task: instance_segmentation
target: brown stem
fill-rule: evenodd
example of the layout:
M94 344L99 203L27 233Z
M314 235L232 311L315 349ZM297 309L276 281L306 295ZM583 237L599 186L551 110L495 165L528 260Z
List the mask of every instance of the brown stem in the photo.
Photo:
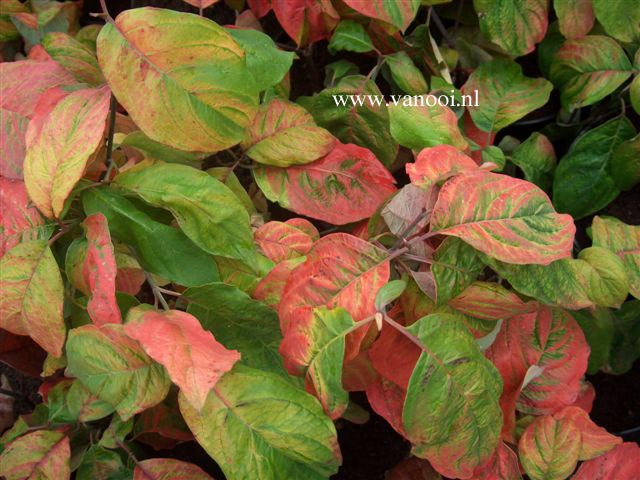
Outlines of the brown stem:
M104 177L103 176L102 182L106 182L110 181L110 176L113 169L115 165L113 158L113 146L115 131L116 116L117 106L117 101L115 97L112 92L110 102L110 113L108 134L107 139L106 156L106 160L108 167Z

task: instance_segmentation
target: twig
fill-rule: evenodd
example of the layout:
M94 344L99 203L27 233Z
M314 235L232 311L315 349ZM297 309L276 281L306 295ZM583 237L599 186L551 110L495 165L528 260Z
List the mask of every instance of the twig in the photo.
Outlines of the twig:
M154 307L157 308L158 306L158 301L162 306L165 311L167 311L171 309L163 296L161 289L154 282L150 273L143 269L142 270L144 275L147 282L152 290L154 296L155 302ZM140 263L136 252L134 248L128 245L129 250L136 260Z
M115 24L114 20L110 15L107 8L105 0L100 0L100 4L102 11L103 15L105 16L105 20L109 23Z
M160 287L157 287L158 291L159 291L162 293L173 296L180 297L182 296L182 294L178 292Z
M402 231L398 235L398 239L392 248L397 248L401 245L405 243L407 239L406 238L420 222L422 220L431 214L431 210L422 209L419 215L417 215L411 223Z
M430 7L430 13L435 25L440 32L442 34L443 38L450 48L454 48L455 43L454 42L449 35L445 27L433 7Z
M106 156L106 162L108 163L108 167L104 177L103 176L102 182L108 182L110 179L111 172L114 167L115 163L113 159L113 146L115 131L116 114L117 106L117 101L112 93L110 101L110 113L108 135L107 139Z

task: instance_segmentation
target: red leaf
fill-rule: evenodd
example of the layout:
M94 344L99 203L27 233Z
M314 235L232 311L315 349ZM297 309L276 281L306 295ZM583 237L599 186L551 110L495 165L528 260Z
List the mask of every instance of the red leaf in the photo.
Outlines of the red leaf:
M271 3L276 17L283 28L292 39L300 46L304 46L324 39L328 39L331 33L339 21L339 16L329 0L272 0ZM262 16L257 13L258 18Z
M535 309L535 303L525 303L513 292L506 289L499 284L478 281L473 283L459 295L450 301L449 305L459 311L466 315L485 320L491 320L506 319L524 313L529 312Z
M0 361L9 365L13 368L35 378L39 378L42 371L43 363L47 355L30 337L15 335L0 328Z
M227 350L224 346L217 342L211 333L203 329L198 320L190 314L175 310L159 312L142 307L136 307L130 311L124 328L127 335L140 343L147 354L166 368L171 378L181 389L191 404L198 409L202 408L209 392L217 382L240 358L240 354L234 350Z
M280 351L290 372L303 373L308 350L310 345L305 333L312 320L312 312L315 307L322 306L333 308L340 306L349 312L354 321L361 321L375 313L375 294L389 280L390 266L387 253L370 243L345 233L335 233L327 236L319 240L309 254L306 261L295 269L289 277L279 308L279 313L281 328L284 337L280 347ZM347 336L346 360L354 358L358 352L360 343L366 333L366 328L360 328Z
M379 374L386 379L392 381L399 386L406 390L410 378L417 361L422 351L404 335L397 330L388 325L384 325L381 334L370 349L369 354L374 367Z
M254 232L254 240L266 256L274 262L279 263L286 260L305 255L310 251L314 241L319 238L319 234L313 225L309 222L303 219L292 219L285 222L272 221L265 224L259 228Z
M515 426L515 408L526 413L541 414L553 413L564 406L570 405L577 399L581 388L580 381L586 370L589 353L589 348L580 327L568 313L540 305L536 311L515 316L505 322L492 345L486 352L487 357L496 365L503 379L504 385L501 401L504 416L503 437L512 442ZM539 376L533 379L521 390L523 382L530 368L535 366L543 369Z
M390 173L368 149L351 144L336 143L335 149L326 156L307 165L290 167L285 169L276 167L260 167L255 169L256 180L264 193L271 201L277 201L280 205L297 213L338 225L354 222L371 216L386 199L396 190L394 186L395 181Z
M24 183L19 180L13 180L0 177L0 258L4 253L23 241L35 240L40 237L43 230L44 221L37 209L33 206L29 207L29 200Z
M421 2L413 0L398 0L391 2L387 0L343 0L347 5L365 16L385 22L385 23L393 25L404 32L416 15Z
M441 480L442 478L440 474L434 470L428 461L417 457L411 457L402 461L390 470L385 473L385 480Z
M261 301L268 305L272 309L277 310L283 294L286 283L291 273L301 262L305 261L305 257L298 257L293 259L284 261L276 265L258 284L252 294L253 298Z
M508 263L523 264L535 263L546 265L555 260L571 256L575 227L571 216L556 213L547 195L540 189L531 183L504 175L485 172L459 174L443 186L431 217L431 231L458 237L475 248L492 257Z
M133 475L133 480L214 480L206 473L199 467L193 464L169 458L154 458L137 462Z
M447 179L459 173L467 171L473 171L479 168L476 162L456 148L449 145L439 145L439 146L423 149L417 156L415 163L407 163L405 167L411 181L415 185L424 188L428 188L432 185Z
M379 376L377 372L373 367L368 351L362 351L353 359L344 363L343 369L342 380L343 386L345 390L350 392L355 391L363 391L370 387L375 382L379 380Z
M572 405L580 408L584 410L585 412L590 413L593 407L593 403L596 395L595 389L591 383L585 380L581 380L580 392L577 399Z
M369 386L366 391L368 401L372 409L389 423L393 429L401 435L406 436L403 429L402 414L406 391L392 382L384 379L380 379Z
M87 306L87 311L94 324L99 326L110 323L122 323L122 317L116 299L116 281L117 269L114 251L106 217L100 213L96 213L86 218L83 224L87 239L87 250L83 267L83 274L84 280L91 293Z
M249 7L258 19L263 17L269 13L272 9L271 0L247 0Z
M500 442L494 454L486 464L476 469L471 480L522 480L517 456L513 450L504 443Z
M640 448L637 443L629 442L625 442L601 456L583 463L571 480L635 480L640 477Z
M178 407L176 390L172 390L169 394L162 402L149 409L146 409L137 416L134 427L134 436L135 440L150 445L156 450L169 449L182 442L192 441L194 438L184 420Z

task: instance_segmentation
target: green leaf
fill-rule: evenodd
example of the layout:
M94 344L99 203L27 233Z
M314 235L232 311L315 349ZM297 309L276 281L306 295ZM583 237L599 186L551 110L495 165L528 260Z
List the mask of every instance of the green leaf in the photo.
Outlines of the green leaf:
M438 104L433 96L425 95L417 97L411 97L412 104L405 105L403 101L389 105L390 128L392 137L403 146L418 151L428 147L434 147L441 144L451 145L461 150L465 150L468 145L458 127L456 114L448 107ZM413 103L414 98L416 101L417 105Z
M619 310L613 311L616 318L614 323L615 331L612 343L608 369L612 374L623 374L631 370L635 361L640 357L640 300L633 300L623 304Z
M407 329L421 341L424 348L409 381L403 412L403 423L406 434L413 446L412 452L416 456L427 459L439 472L448 477L469 478L475 469L490 458L498 444L502 422L502 413L498 402L502 388L501 376L491 362L484 357L475 340L459 318L454 315L435 313L422 318Z
M98 420L107 416L114 412L114 408L109 404L99 399L83 386L82 383L76 380L65 379L54 386L49 393L47 399L47 404L49 411L49 420L54 423L67 423L88 422Z
M47 34L42 41L42 45L48 54L74 76L78 82L96 86L104 84L105 80L101 72L94 52L82 43L65 33L59 32Z
M503 151L498 147L493 145L489 145L481 151L481 157L483 163L494 163L497 167L492 171L503 171L506 164L506 158Z
M327 64L325 68L325 72L324 85L327 87L334 87L342 78L354 75L358 75L359 69L357 65L345 59L341 59L334 62Z
M187 312L198 318L205 329L211 331L217 340L228 348L240 351L241 355L240 363L278 374L286 378L290 378L284 369L282 359L277 351L282 338L277 314L261 302L254 300L236 287L222 283L212 283L187 289L183 295L189 302Z
M535 184L543 190L548 191L551 187L553 179L553 173L556 166L556 156L553 146L547 137L537 132L535 132L515 149L510 156L510 160L524 172L525 179Z
M203 160L208 155L206 154L182 151L155 141L151 139L141 131L134 131L118 139L115 143L121 146L134 148L142 153L146 159L153 160L158 160L166 162L193 165ZM122 134L116 134L116 137Z
M632 138L635 134L635 130L628 118L624 117L611 120L589 131L577 138L567 153L560 161L556 170L553 183L553 201L558 211L571 214L576 220L598 211L606 206L618 196L620 192L611 174L611 161L616 147L626 140Z
M182 415L199 443L216 461L227 477L235 480L274 479L283 478L317 480L325 479L336 472L341 459L333 422L325 416L318 401L305 392L296 388L277 375L238 365L225 375L209 394L205 407L199 412L189 405L182 394L179 398Z
M635 5L630 4L628 0L592 0L594 13L598 21L604 28L607 33L622 42L630 43L640 39L640 9Z
M415 95L421 95L428 92L428 85L421 71L415 65L409 56L405 51L400 51L395 53L385 56L385 61L390 70L392 78L401 90L408 94Z
M236 175L230 167L213 167L205 171L208 172L207 173L226 185L237 197L250 215L257 213L255 205Z
M133 247L138 260L144 269L178 284L186 286L202 285L219 279L218 270L213 257L199 248L181 231L156 221L135 206L132 202L111 190L103 188L91 188L82 193L82 201L86 215L102 212L108 220L111 236Z
M620 221L614 218L600 217L596 216L593 221L592 227L593 235L593 245L597 247L603 247L616 254L622 261L629 280L629 286L630 292L635 298L640 298L640 226L627 225Z
M403 293L407 286L407 282L403 280L392 280L379 289L377 295L376 293L375 302L376 310L383 311L385 307L398 298Z
M328 47L330 53L334 54L338 51L346 51L362 53L371 51L375 48L370 38L363 25L352 20L342 20L338 25L333 33Z
M244 51L246 56L246 67L256 86L259 91L263 91L278 84L285 76L291 67L293 61L296 56L294 52L287 52L280 50L269 36L262 32L252 29L224 28Z
M536 44L544 38L548 23L548 0L474 0L473 5L478 15L481 31L489 39L508 53L518 57L534 50Z
M18 335L28 335L46 351L59 358L62 354L66 331L63 315L64 288L58 265L46 240L34 240L19 244L7 252L0 261L0 290L2 294L0 300L0 327Z
M125 466L119 453L107 449L97 445L93 445L84 453L80 464L76 473L76 480L118 480L132 477L133 472Z
M550 69L550 78L561 91L561 101L563 106L569 110L594 104L613 92L632 75L632 66L624 51L616 41L608 37L595 35L566 41L556 53L552 61Z
M589 282L589 290L592 298L597 305L619 308L626 298L629 292L629 282L623 262L616 254L602 247L593 246L582 250L578 255L578 259L583 260L590 264L594 270L594 274L590 275Z
M477 90L478 106L468 110L476 126L481 130L487 132L497 132L546 104L549 99L553 85L543 78L530 78L523 75L521 66L510 60L498 58L481 64L471 75L462 89L463 94L474 96Z
M233 258L252 264L256 262L256 252L247 212L238 199L228 187L205 172L184 165L159 163L142 163L117 176L113 183L126 190L136 194L149 204L169 210L174 216L184 233L195 243L204 250L215 255Z
M151 8L137 8L120 13L114 23L107 23L97 38L97 54L102 71L117 99L144 133L152 139L181 150L211 152L223 150L239 143L255 114L258 103L258 90L252 79L245 52L227 31L212 21L199 16L170 10Z
M444 305L464 291L478 276L484 268L483 264L477 251L465 242L455 237L447 237L434 252L434 262L432 266L432 271L436 288L437 305Z
M77 378L93 393L116 409L124 421L136 414L161 402L167 394L171 383L163 367L153 361L136 341L131 339L124 333L122 324L110 324L100 327L86 325L70 331L66 346L68 364L66 374Z
M352 143L370 149L385 166L390 166L395 160L398 150L398 146L391 135L389 125L389 114L381 92L375 83L360 75L343 77L335 87L325 89L312 97L300 97L297 101L311 113L318 125L328 130L340 140L345 143ZM366 101L361 105L352 105L351 96L360 94L382 99L380 106ZM337 105L335 96L342 96L347 100L345 105Z
M611 174L618 188L622 190L630 190L635 186L640 183L640 135L636 135L634 138L624 141L615 148L611 157Z
M590 352L588 364L587 374L595 374L608 363L611 352L611 345L613 340L615 328L614 324L616 320L611 310L599 307L594 310L587 309L583 310L570 312L583 331L586 340L590 348Z

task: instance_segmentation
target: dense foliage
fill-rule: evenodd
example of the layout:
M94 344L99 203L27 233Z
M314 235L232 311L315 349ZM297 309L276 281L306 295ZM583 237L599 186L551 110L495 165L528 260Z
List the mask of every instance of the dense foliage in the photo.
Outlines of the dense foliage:
M188 0L196 14L148 7L126 10L112 19L102 1L101 23L80 27L81 2L0 0L0 119L0 208L1 358L20 370L41 372L43 402L0 436L0 474L9 479L209 479L201 466L148 453L195 439L231 480L326 479L337 472L342 460L334 421L366 422L368 414L351 392L365 392L370 407L412 444L412 455L389 473L388 478L507 480L630 480L640 477L640 448L600 428L588 417L595 393L585 373L625 373L640 355L640 227L597 213L640 182L640 139L634 126L640 112L640 10L633 0L246 0ZM202 15L212 4L217 10L238 10L235 25L222 26ZM576 241L575 219L590 225L583 240ZM333 60L324 66L313 61L319 47ZM521 138L513 125L534 126ZM475 97L478 105L456 106Z

